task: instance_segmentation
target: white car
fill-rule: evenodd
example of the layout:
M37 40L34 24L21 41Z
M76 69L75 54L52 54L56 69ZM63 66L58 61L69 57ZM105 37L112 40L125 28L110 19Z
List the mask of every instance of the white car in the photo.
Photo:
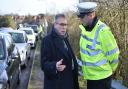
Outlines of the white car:
M27 37L25 32L24 31L14 30L4 30L6 31L3 30L1 31L0 32L5 33L7 33L11 34L12 37L15 44L18 49L20 55L21 61L21 65L22 67L26 67L27 66L27 62L28 60L26 59L30 58L30 46L27 42Z
M27 33L28 43L32 46L30 47L35 48L36 44L35 41L36 43L36 37L34 32L32 28L26 27L22 28L19 28L19 30L21 30L25 31L26 35Z
M37 41L39 38L40 33L39 30L38 25L26 25L26 27L28 27L32 28L35 34L36 38Z

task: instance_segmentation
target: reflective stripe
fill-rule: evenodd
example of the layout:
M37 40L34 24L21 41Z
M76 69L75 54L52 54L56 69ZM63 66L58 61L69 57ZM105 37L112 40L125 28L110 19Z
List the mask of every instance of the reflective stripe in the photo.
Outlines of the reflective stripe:
M80 76L83 76L83 72L82 74L81 68L83 65L82 66L82 61L79 59L77 59L78 66L80 67L80 68L78 72Z
M95 46L97 41L96 41L98 36L101 29L106 26L105 24L101 24L97 29L94 37L93 42L91 49L95 49Z
M93 50L95 50L91 48L93 47L90 45L87 45L86 48Z
M104 59L100 61L95 63L85 62L83 62L83 65L88 66L94 66L94 67L103 65L107 63L107 61L108 60Z
M82 61L79 59L77 59L77 62L79 66L82 66Z
M97 50L92 52L89 52L80 47L80 51L85 54L89 56L94 56L101 53L102 51L101 50Z
M117 52L118 51L119 51L118 47L114 48L114 49L107 52L106 53L105 55L108 56L113 54Z
M93 39L91 39L84 35L80 34L80 36L87 40L91 42L93 42ZM96 41L96 44L101 45L99 44L101 43Z
M113 60L112 60L111 64L116 63L120 62L119 61L119 59L115 59Z

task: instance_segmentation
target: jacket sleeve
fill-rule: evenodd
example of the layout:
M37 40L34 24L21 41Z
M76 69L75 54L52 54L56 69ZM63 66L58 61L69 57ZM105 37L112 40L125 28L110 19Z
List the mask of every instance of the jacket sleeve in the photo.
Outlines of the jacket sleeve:
M111 67L113 71L115 71L118 65L119 59L119 49L117 45L116 41L112 33L113 32L111 32L109 27L105 27L105 29L102 29L100 33L100 38L102 47L102 51L103 51L107 59L110 64Z
M50 51L51 47L50 45L51 45L49 41L45 38L44 38L41 43L41 59L40 57L41 61L41 69L44 71L45 75L49 77L50 78L54 78L56 74L56 61L54 61L53 57L52 59L51 50Z

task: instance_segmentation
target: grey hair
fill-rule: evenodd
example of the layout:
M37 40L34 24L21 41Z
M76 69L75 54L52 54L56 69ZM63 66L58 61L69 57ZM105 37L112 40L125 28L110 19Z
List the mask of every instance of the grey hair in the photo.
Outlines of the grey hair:
M66 18L65 14L57 14L56 16L55 14L54 23L58 18L62 18L60 17L65 18Z

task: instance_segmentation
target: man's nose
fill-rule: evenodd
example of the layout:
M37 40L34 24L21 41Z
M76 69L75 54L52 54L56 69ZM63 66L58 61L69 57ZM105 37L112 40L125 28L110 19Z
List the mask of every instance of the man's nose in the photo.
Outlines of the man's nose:
M62 27L66 29L68 27L66 25Z

